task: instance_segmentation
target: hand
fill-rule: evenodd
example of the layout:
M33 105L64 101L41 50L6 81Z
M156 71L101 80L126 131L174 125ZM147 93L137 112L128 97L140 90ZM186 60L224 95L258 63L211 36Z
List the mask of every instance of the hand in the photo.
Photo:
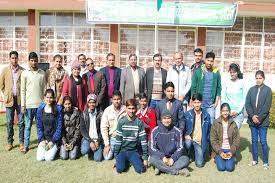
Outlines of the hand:
M53 142L51 141L47 143L49 144L48 145L48 146L50 150L53 146Z
M96 151L99 147L99 142L95 142Z
M220 155L222 158L223 159L227 159L227 155L223 152L221 152Z
M185 140L192 140L191 136L189 135L185 135Z
M193 106L193 102L194 101L190 100L189 105L190 108L194 107Z
M165 165L170 166L168 165L169 159L168 158L164 157L162 160Z
M256 115L255 114L252 118L252 119L255 124L259 124L258 116Z
M171 158L169 158L168 162L168 166L170 166L170 167L174 164L174 160Z
M145 167L148 167L148 160L143 160L143 163Z
M179 95L178 100L183 101L185 97L186 96L180 96Z
M44 149L46 144L45 140L41 141L40 143Z
M230 152L227 153L227 157L228 159L232 158L232 153Z
M109 153L110 149L110 145L106 145L104 148L103 153L104 157L107 157Z
M90 145L90 149L91 147L92 151L96 151L96 147L94 142L91 142Z
M21 107L21 112L24 114L26 111L26 107L24 106Z
M231 115L232 117L236 117L238 114L237 112L233 111L232 110Z

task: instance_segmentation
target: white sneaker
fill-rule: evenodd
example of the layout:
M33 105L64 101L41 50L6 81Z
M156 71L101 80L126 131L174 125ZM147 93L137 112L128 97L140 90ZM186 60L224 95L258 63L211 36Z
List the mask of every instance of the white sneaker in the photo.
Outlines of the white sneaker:
M268 170L269 168L269 164L263 164L264 170Z
M254 166L258 164L258 162L257 161L253 161L248 165L250 166Z

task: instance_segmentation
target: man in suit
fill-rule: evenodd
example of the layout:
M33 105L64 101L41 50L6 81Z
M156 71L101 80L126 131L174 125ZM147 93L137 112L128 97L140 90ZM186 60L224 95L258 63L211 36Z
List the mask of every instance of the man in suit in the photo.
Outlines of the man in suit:
M145 73L144 69L138 66L137 65L137 58L136 54L130 54L129 59L129 66L128 66L122 70L120 82L120 91L122 95L123 103L123 104L129 99L135 99L138 101L139 94L144 92L145 88Z
M18 63L18 52L16 51L12 51L9 53L10 61L10 65L9 65L2 70L0 77L0 90L3 92L4 96L4 102L6 109L7 128L8 142L5 149L8 151L12 150L13 146L13 141L14 131L13 127L14 119L15 110L16 111L18 116L19 138L19 144L20 142L19 149L22 153L24 149L24 128L21 110L20 104L21 104L20 92L21 78L21 74L23 70L23 69Z
M160 54L155 54L153 57L153 59L154 67L151 67L146 69L145 80L145 86L146 90L145 90L149 101L149 105L150 107L155 109L156 107L157 102L161 100L161 99L165 97L164 92L164 86L166 82L167 70L162 68L161 69L162 59L162 55Z

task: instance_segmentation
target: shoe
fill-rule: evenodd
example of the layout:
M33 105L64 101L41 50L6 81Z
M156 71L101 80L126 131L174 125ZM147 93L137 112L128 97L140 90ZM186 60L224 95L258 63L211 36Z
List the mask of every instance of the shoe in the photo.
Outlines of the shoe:
M11 144L7 144L9 145L6 145L5 149L8 151L11 151L13 147L13 145Z
M24 147L23 151L21 152L25 154L29 151L29 148L28 147Z
M248 165L250 166L254 166L258 164L258 162L257 161L253 161Z
M186 168L182 168L184 169L179 170L178 174L179 172L179 176L180 175L187 177L190 176L190 173L188 169Z
M264 170L268 170L269 168L269 164L263 164Z
M155 169L155 175L160 175L160 170L156 168Z
M19 147L20 152L23 152L24 149L24 145L22 144L20 144Z

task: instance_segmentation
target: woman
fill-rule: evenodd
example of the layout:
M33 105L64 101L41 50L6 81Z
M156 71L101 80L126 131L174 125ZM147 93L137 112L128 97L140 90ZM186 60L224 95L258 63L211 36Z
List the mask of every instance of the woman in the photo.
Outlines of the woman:
M222 91L222 98L221 96L222 103L228 103L231 108L231 112L230 116L234 119L233 120L237 125L239 129L240 129L244 119L243 111L245 103L246 92L245 85L243 81L243 75L240 70L239 65L232 63L229 67L229 72L231 77L228 81L224 83Z
M215 121L212 126L210 134L210 138L211 144L213 150L216 154L215 156L215 160L217 167L218 171L226 171L231 172L234 170L235 166L235 156L239 146L240 142L240 137L238 128L235 122L230 117L231 110L229 104L224 102L221 106L221 116L217 119Z
M62 143L60 151L60 158L64 160L65 160L69 158L74 161L77 157L79 149L81 133L80 135L80 114L77 108L73 107L72 105L72 101L71 97L67 96L65 96L63 100L63 116L64 124L62 136Z
M148 164L147 143L146 139L146 135L143 123L140 119L135 117L136 111L136 99L128 99L126 102L126 111L127 115L121 118L118 122L116 134L115 154L116 160L116 171L121 174L126 168L127 160L132 164L134 168L137 173L141 173L145 172L145 168ZM138 152L138 145L141 144L142 148L142 155L143 163Z
M38 144L37 155L37 160L40 161L47 160L45 161L50 161L54 160L56 154L58 149L57 145L61 139L62 127L63 120L62 115L62 107L58 105L56 105L54 91L51 89L47 89L44 95L44 101L40 106L37 111L37 133L39 145Z
M80 69L80 64L76 61L74 62L73 62L71 66L72 72L71 76L65 78L63 87L62 92L62 97L69 96L73 97L72 98L73 106L78 108L78 109L81 113L84 109L86 104L86 98L88 94L87 84L86 84L85 80L81 78L80 73L81 67Z
M147 139L149 142L150 136L150 135L152 131L156 126L156 113L154 109L150 107L147 106L148 102L148 101L147 97L145 93L142 93L139 98L140 109L138 111L136 115L139 118L144 122L145 131L147 135Z
M263 154L263 163L264 169L269 169L269 164L268 157L269 159L267 140L267 131L270 123L269 118L269 112L271 107L272 101L272 93L271 88L264 84L265 76L264 71L258 70L255 75L256 81L256 85L250 88L247 95L245 104L246 110L248 114L248 123L251 130L252 144L252 156L253 160L251 164L253 166L258 164L258 135L260 138L260 142L262 146Z

